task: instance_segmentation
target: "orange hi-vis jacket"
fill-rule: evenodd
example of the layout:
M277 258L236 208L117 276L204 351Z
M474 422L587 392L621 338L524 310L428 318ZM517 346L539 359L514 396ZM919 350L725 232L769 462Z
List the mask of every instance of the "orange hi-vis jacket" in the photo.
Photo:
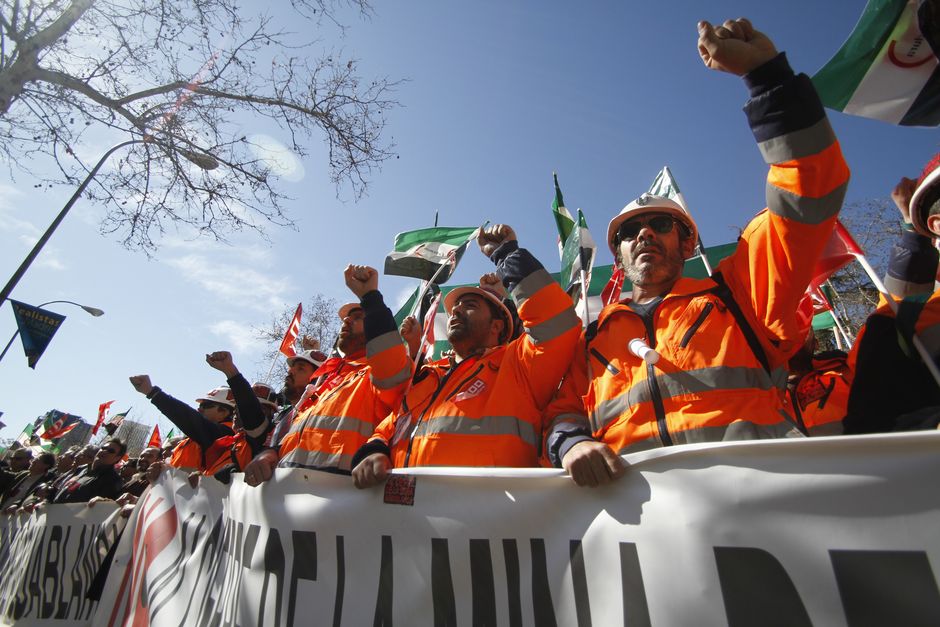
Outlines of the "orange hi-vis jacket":
M811 436L838 435L843 433L842 421L846 414L852 378L852 372L843 353L842 356L831 355L812 359L813 370L803 375L795 382L788 386L788 406L803 432Z
M179 442L173 451L168 465L182 470L203 472L211 475L210 469L217 470L231 462L231 447L233 443L233 434L218 439L205 448L195 440L188 437ZM233 421L227 420L218 424L234 430ZM249 455L246 462L251 460Z
M280 442L278 467L304 468L350 473L353 455L367 440L381 420L397 407L414 368L391 314L378 291L364 295L362 302L366 315L366 331L368 339L365 356L348 361L340 372L334 386L317 396L313 404L295 418L288 432ZM381 330L378 334L370 333L376 326Z
M582 337L579 352L546 416L550 423L546 447L550 462L559 467L566 452L580 441L594 439L607 443L617 454L682 443L785 436L792 432L792 419L784 409L787 362L805 340L795 313L814 272L815 263L830 236L848 181L848 169L811 83L805 75L794 76L782 54L745 77L753 95L745 109L765 160L771 165L766 188L768 208L757 215L743 232L735 252L719 264L714 279L680 279L645 319L630 307L627 300L607 306ZM628 351L628 342L639 337L662 356L656 364L648 364Z
M514 243L504 245L494 254L499 270L516 304L525 333L507 344L488 349L477 355L469 356L458 363L445 359L423 367L405 398L400 411L384 420L367 446L357 454L357 461L372 452L382 452L390 456L394 467L421 466L480 466L527 467L539 465L543 427L543 413L572 357L580 327L571 299L532 256Z

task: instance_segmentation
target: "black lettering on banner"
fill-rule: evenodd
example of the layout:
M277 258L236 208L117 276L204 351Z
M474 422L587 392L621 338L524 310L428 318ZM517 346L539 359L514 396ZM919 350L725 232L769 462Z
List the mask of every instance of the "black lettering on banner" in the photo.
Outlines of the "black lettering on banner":
M636 545L632 543L623 542L619 544L620 556L624 625L628 627L652 627L642 574L640 567Z
M442 538L432 538L431 569L433 611L435 627L456 627L456 609L451 571L450 567L448 541Z
M392 627L393 597L393 549L391 536L383 535L381 541L381 556L379 581L373 627Z
M31 556L31 566L27 590L29 595L28 604L24 616L38 615L39 611L39 604L42 598L42 593L40 580L43 573L43 561L42 556L46 552L47 534L52 530L48 527L40 528L37 527L37 542Z
M477 627L493 627L497 626L495 600L495 590L493 568L489 540L485 539L470 539L469 544L472 599L472 626Z
M58 567L63 560L62 552L63 536L63 527L59 525L52 525L49 531L48 541L46 546L41 585L41 598L38 618L49 619L55 614L58 597L61 593L60 573Z
M183 522L180 528L180 549L174 560L154 578L152 600L151 598L152 608L150 612L150 620L154 620L164 606L172 600L183 584L184 574L183 564L191 555L193 551L190 547L195 547L202 535L202 530L207 518L204 514L200 515L193 511ZM192 542L188 542L193 521L199 515L198 523L193 531Z
M334 607L333 622L333 627L340 627L342 616L345 575L344 544L344 540L343 536L336 536L336 557L337 565L336 588L336 595Z
M235 625L237 620L236 614L238 593L244 567L250 567L250 562L244 559L245 533L245 524L238 521L231 553L231 566L228 570L231 574L228 580L227 590L224 597L225 601L221 607L222 611L222 619L225 625Z
M92 550L86 551L86 536L94 538L100 527L96 525L91 527L83 526L78 535L78 541L77 558L72 564L70 575L70 596L67 602L62 602L56 615L55 619L63 619L69 616L80 617L84 609L85 592L91 580L85 578L88 557Z
M585 567L581 540L571 540L569 546L572 581L578 627L591 627L592 623Z
M235 522L231 519L227 519L222 537L217 549L210 578L207 583L207 591L198 616L198 626L203 627L221 624L221 596L222 592L216 584L220 570L223 574L223 580L227 571L222 570L226 559L226 554L231 554L231 539L234 534Z
M264 608L270 577L275 577L275 618L274 625L281 625L281 609L284 585L285 571L285 555L278 531L274 528L270 528L264 552L264 581L261 593L261 607L259 615L259 624L263 624L260 619L265 616Z
M542 627L557 627L549 583L544 539L534 538L530 540L532 567L532 595L534 614L534 623Z
M55 565L57 585L54 596L50 601L55 612L52 617L56 618L65 617L68 609L68 602L64 597L66 589L66 581L72 581L66 575L69 567L77 564L80 555L74 554L69 550L71 535L73 527L69 525L62 528L64 534L60 541L57 553L57 562Z
M255 570L253 558L260 534L261 530L260 526L252 524L248 524L248 529L243 542L240 562L235 583L233 586L233 592L230 598L232 623L230 624L236 624L237 612L237 601L242 587L241 583L244 575L244 569L251 571ZM259 606L259 615L264 616L265 599L262 593ZM264 586L266 589L267 583L267 571L264 574ZM260 620L257 624L264 624Z
M502 543L506 572L507 594L509 609L509 627L522 627L521 600L521 581L517 542L513 539L504 539Z
M767 551L751 547L714 547L716 563L729 626L738 627L757 625L777 625L789 627L812 627L807 611L789 575L777 559Z
M193 585L193 590L199 590L205 580L206 598L211 590L211 583L214 579L221 552L220 543L223 533L222 518L221 514L216 520L202 549L202 553L196 575L196 579ZM181 624L188 624L189 615L197 595L193 594L189 599Z
M313 581L317 580L317 556L316 533L294 530L292 534L293 554L293 561L289 594L287 620L288 625L296 625L295 618L298 581L302 579ZM259 625L263 623L259 617Z
M35 597L31 592L31 582L39 561L34 545L38 534L38 528L34 526L20 532L27 538L19 546L20 550L13 554L11 558L25 565L24 570L24 575L16 589L15 596L15 601L11 606L9 616L14 619L21 619L28 611L27 605L35 601Z
M940 625L940 593L927 554L919 551L830 550L830 557L848 625L852 627L864 627L877 625L932 626Z

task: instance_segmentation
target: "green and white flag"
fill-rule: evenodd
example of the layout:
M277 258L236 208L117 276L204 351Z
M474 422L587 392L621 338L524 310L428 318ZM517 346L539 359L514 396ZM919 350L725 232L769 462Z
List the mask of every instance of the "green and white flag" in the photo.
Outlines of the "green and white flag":
M27 424L19 436L14 440L24 447L30 447L35 428L33 424Z
M442 284L449 279L470 242L479 235L479 227L432 227L396 234L393 252L389 253L385 260L384 273L390 275L414 277L429 281L433 278L435 284Z
M586 275L586 283L590 285L591 271L596 253L596 245L589 231L582 211L578 209L578 220L575 221L565 206L563 198L558 181L557 174L553 173L555 196L552 203L552 210L559 236L559 251L561 262L561 283L569 294L582 284L581 273L583 268Z
M565 206L563 196L558 183L557 173L553 173L555 195L552 204L552 210L558 233L558 242L559 257L562 258L565 244L574 226L574 220L570 213Z
M937 126L940 122L940 74L936 50L940 50L940 8L934 0L869 0L862 16L847 40L831 60L812 79L825 106L842 112L908 126Z
M683 195L668 166L664 166L658 174L649 188L648 193L658 196L667 198L677 203L685 213L692 218ZM709 275L713 274L713 270L707 256L704 252L705 248L700 236L696 245L695 255L701 258Z

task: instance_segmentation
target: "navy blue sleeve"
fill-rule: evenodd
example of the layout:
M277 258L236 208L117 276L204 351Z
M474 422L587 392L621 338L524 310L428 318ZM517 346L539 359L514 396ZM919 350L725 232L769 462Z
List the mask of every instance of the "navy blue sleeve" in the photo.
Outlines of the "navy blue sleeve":
M823 106L809 77L804 74L795 75L788 62L785 53L781 53L774 58L745 75L743 79L750 92L750 98L744 107L753 133L757 141L761 142L812 126L826 117Z
M543 268L542 264L527 250L519 247L517 240L510 240L500 245L493 253L490 258L497 266L497 273L506 289L511 293L521 281L534 272Z
M183 433L204 448L208 448L216 440L221 437L232 435L233 431L230 427L213 422L205 418L196 409L160 390L152 397L151 402L175 425L180 428Z
M392 312L385 304L381 293L376 289L362 296L360 302L365 314L364 323L364 329L367 341L374 339L390 331L395 331L397 328Z

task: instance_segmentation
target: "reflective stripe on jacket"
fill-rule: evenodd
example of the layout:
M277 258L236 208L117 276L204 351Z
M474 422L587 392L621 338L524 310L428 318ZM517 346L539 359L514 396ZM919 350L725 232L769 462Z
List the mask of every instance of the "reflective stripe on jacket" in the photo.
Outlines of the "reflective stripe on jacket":
M526 333L506 345L498 346L454 364L445 359L425 366L407 395L399 413L386 419L377 430L373 440L389 446L394 467L417 466L489 466L522 467L539 465L542 435L542 415L572 357L580 326L570 298L533 257L523 249L514 248L507 258L507 264L523 268L523 278L517 282L510 281L510 290Z
M377 292L373 292L387 316L382 322L388 330L368 340L365 357L348 361L337 376L338 383L318 396L312 405L298 415L281 441L279 466L317 469L350 473L352 456L367 440L381 420L399 405L405 386L413 371L413 365L388 309ZM370 316L370 305L367 294L362 304Z
M743 232L735 252L716 268L727 286L731 300L718 299L714 279L680 279L654 310L650 329L625 302L609 305L600 314L595 337L586 344L584 339L559 394L547 413L551 423L547 448L551 462L560 467L566 440L596 438L620 453L679 443L777 437L792 431L784 400L787 361L804 340L795 312L814 271L815 264L830 236L847 185L848 169L809 78L793 75L782 55L752 73L768 83L762 87L752 83L752 98L746 109L762 153L771 167L767 179L767 209L757 215ZM642 338L662 356L655 366L645 363L626 349L633 338Z

